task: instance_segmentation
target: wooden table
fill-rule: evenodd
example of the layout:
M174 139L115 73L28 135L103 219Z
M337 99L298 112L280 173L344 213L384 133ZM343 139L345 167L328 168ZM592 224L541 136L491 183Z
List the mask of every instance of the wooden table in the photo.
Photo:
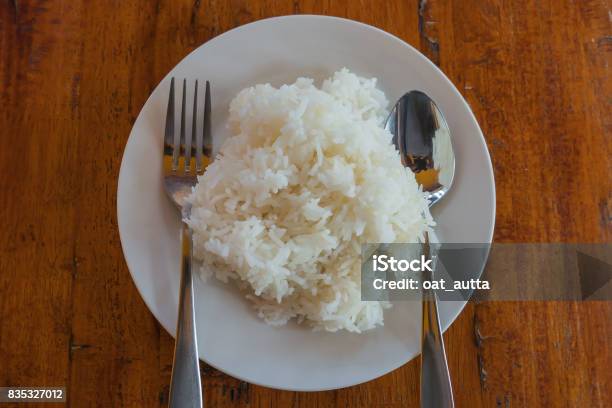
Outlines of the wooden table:
M380 27L417 47L444 70L472 106L484 132L492 156L497 186L496 242L610 242L612 206L610 149L612 141L611 88L612 14L610 0L578 0L518 1L501 0L285 1L257 0L136 1L32 1L4 0L0 4L0 386L67 386L69 407L166 407L174 341L158 324L135 289L122 256L116 220L116 185L123 148L138 111L161 78L185 55L204 42L229 29L265 17L295 13L315 13L347 17ZM469 305L445 335L458 407L612 407L611 362L612 302L490 302ZM206 406L252 407L291 406L418 407L418 363L414 361L375 381L343 390L315 393L282 392L246 384L202 364Z

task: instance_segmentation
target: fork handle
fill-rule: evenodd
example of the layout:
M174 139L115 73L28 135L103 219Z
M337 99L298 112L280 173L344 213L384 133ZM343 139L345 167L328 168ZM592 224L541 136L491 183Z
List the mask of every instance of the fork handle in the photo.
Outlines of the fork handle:
M175 408L202 408L203 404L196 331L192 266L192 233L187 224L183 220L181 231L181 276L177 330L169 398L169 408Z

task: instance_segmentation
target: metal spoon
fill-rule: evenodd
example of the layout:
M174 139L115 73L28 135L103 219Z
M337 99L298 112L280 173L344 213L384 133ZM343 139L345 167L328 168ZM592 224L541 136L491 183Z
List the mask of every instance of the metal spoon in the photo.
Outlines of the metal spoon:
M402 96L395 105L386 122L385 127L393 136L393 142L400 153L402 163L414 172L417 181L426 193L430 207L440 201L449 190L453 181L455 166L455 160L450 137L450 130L440 110L431 98L419 91L412 91ZM422 342L421 365L421 408L445 408L454 407L452 389L439 318L436 292L431 289L422 289ZM428 234L426 234L424 246L425 256L429 257L430 248ZM433 280L433 272L426 272L425 280Z

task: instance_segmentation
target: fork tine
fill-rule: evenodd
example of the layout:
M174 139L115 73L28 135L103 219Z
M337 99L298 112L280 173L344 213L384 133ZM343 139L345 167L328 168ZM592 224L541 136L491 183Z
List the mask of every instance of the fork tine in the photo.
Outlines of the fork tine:
M187 141L185 151L186 163L185 167L187 173L191 171L191 160L193 147L197 144L196 136L197 134L196 127L197 129L197 107L198 81L196 78L195 84L193 104L192 129L192 136Z
M212 152L211 116L211 102L210 85L209 81L206 81L205 92L204 112L203 123L202 144L198 145L198 149L197 154L199 155L199 159L197 161L197 171L200 172L203 170L202 161L202 156L203 154L209 163Z
M164 156L172 156L174 148L174 77L172 77L170 87L169 98L167 106L167 111L165 127L164 142Z
M179 159L179 153L182 158L184 152L185 146L185 126L186 104L186 78L183 81L183 88L182 99L181 112L180 135L179 148L175 150L176 160L178 166ZM179 167L179 171L181 170Z
M211 119L211 98L210 85L209 81L206 81L205 102L204 118L203 149L204 154L208 157L210 157L212 149Z

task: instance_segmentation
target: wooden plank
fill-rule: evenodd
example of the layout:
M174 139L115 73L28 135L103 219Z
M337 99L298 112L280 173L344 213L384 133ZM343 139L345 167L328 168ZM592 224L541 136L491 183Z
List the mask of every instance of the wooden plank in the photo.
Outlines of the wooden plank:
M71 403L78 407L84 402L94 402L98 406L153 406L159 403L166 380L160 375L169 363L160 359L160 338L169 343L169 337L162 337L163 330L147 310L128 274L123 259L117 232L116 209L116 181L119 170L122 149L138 109L144 102L158 79L152 76L152 67L146 61L154 60L154 49L149 46L151 30L147 25L135 23L141 19L146 20L158 13L153 3L124 2L120 7L109 8L107 2L87 2L80 15L81 26L88 28L80 32L80 65L73 67L80 80L76 111L79 134L79 157L75 164L80 171L80 197L77 206L77 215L80 222L74 238L79 263L74 280L73 305L73 341L81 347L71 352Z
M51 10L27 4L12 5L4 1L0 7L0 76L2 83L0 93L0 129L2 140L0 150L0 300L0 385L41 386L63 386L70 380L68 353L72 326L72 276L74 272L74 257L75 203L78 199L78 175L71 170L78 152L73 136L75 131L70 103L72 77L61 67L74 65L75 59L64 36L78 21L74 15L65 15L64 24L57 24L63 10L56 8Z

